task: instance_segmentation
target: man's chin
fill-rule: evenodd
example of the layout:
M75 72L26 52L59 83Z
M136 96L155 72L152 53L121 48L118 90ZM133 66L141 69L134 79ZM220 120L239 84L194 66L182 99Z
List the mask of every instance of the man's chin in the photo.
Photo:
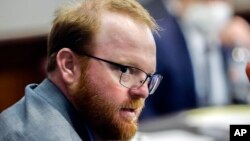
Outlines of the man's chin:
M120 129L121 131L121 140L129 140L133 138L136 133L137 129L137 125L136 122L130 121L131 122L125 121L123 122L122 123L122 128Z
M118 117L115 118L117 118L116 123L118 128L120 128L117 130L120 130L120 135L121 139L119 140L130 140L135 134L137 130L137 119L139 118L132 116L134 115L131 115L127 113L119 113Z

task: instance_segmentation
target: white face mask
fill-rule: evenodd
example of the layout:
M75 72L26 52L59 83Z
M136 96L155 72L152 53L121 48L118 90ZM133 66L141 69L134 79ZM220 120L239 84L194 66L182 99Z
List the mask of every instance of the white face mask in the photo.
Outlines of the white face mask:
M196 28L202 32L203 32L206 34L217 34L221 29L229 20L233 14L233 12L232 7L228 4L224 2L215 2L217 3L210 4L202 3L198 3L190 4L190 5L185 12L183 19L185 23L192 27Z

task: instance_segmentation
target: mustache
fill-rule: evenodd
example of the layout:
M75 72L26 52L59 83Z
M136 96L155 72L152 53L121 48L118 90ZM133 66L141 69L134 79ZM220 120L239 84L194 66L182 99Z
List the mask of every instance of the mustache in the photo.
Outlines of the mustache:
M141 99L136 99L138 100L129 100L123 103L120 107L121 108L137 109L142 109L144 106L145 100Z

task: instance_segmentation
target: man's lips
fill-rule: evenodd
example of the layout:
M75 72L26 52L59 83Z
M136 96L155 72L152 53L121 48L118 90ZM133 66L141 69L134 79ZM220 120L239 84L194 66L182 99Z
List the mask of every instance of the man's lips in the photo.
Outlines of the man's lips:
M133 108L122 108L121 111L133 113L136 113L137 110Z
M129 120L135 121L135 119L136 121L139 114L140 108L131 108L125 107L127 108L121 108L120 111L121 116Z

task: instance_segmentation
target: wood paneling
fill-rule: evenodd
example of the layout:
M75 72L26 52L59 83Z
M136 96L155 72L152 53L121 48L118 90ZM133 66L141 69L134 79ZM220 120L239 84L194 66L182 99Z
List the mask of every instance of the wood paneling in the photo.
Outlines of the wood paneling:
M45 69L46 47L46 35L42 36L20 39L14 39L10 40L0 41L0 61L1 59L0 68L0 88L1 92L0 97L0 112L16 102L24 95L24 90L26 85L32 83L38 83L42 81L45 76Z

